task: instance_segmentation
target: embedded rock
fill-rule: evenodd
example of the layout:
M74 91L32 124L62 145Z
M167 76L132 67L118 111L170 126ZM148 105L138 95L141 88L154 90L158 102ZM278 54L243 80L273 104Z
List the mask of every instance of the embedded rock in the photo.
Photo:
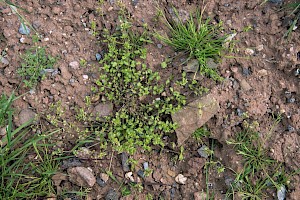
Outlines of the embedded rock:
M177 140L178 145L180 146L193 134L195 130L202 126L219 111L220 107L218 101L210 94L208 95L198 99L184 107L176 113L172 114L172 118L173 122L177 123L179 126L176 130Z
M69 181L79 186L84 187L93 187L96 182L96 179L92 172L87 168L83 167L73 167L75 168L70 168L67 170L69 177Z

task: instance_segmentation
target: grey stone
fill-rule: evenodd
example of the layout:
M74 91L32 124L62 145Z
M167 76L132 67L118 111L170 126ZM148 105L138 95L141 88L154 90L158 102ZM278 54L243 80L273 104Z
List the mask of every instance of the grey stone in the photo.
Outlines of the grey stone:
M19 29L19 33L23 35L29 35L30 33L30 28L29 28L23 23L21 23Z
M118 194L114 189L110 189L106 195L105 198L105 200L118 200L119 199L119 195Z
M207 67L211 68L212 69L217 69L218 68L218 64L216 63L215 62L212 58L208 58L206 62Z
M172 121L178 124L178 128L176 129L177 141L179 146L181 146L195 131L197 129L202 126L219 111L220 107L219 108L219 103L213 95L209 94L201 98L197 99L181 109L172 115Z
M61 167L62 169L66 169L68 168L82 166L82 162L79 162L81 161L77 158L72 158L64 160L63 159L63 163Z
M1 66L5 67L5 66L9 65L9 61L5 58L1 56L1 62L3 65L0 66L1 69Z
M197 72L199 69L199 63L197 59L193 59L189 61L186 66L183 67L183 70L187 72Z
M277 191L277 196L278 200L284 200L286 195L286 189L284 185L282 185Z
M145 178L145 174L143 170L139 169L137 173L137 175L141 177L141 178Z
M209 154L206 152L210 149L205 145L202 146L202 147L197 150L198 154L202 157L204 158L208 158Z
M106 186L106 182L100 178L98 177L96 180L97 184L101 187L105 187Z
M132 2L133 6L137 6L137 5L139 1L140 0L132 0Z
M96 179L98 180L96 180L99 185L99 186L104 187L106 184L109 178L109 176L107 174L103 173L101 173L99 177Z
M246 68L246 67L242 69L242 72L244 76L249 76L251 74L251 70L250 72L249 68Z
M113 110L113 104L110 102L104 102L106 103L101 103L95 106L94 111L93 109L93 114L97 117L98 117L102 118L100 117L110 116L108 115L112 114Z
M102 57L101 54L97 53L96 54L95 56L97 61L100 61Z
M19 114L18 118L19 118L17 125L19 126L31 120L34 120L36 118L37 114L31 110L29 109L23 109Z
M130 170L130 169L129 165L127 161L128 161L128 154L124 152L123 151L121 155L121 159L122 167L124 172L129 172Z
M144 170L146 170L150 167L149 166L148 162L144 162L143 165Z
M69 177L69 181L79 186L86 187L93 187L96 182L96 179L93 174L90 170L84 167L73 167L75 168L70 168L67 170Z

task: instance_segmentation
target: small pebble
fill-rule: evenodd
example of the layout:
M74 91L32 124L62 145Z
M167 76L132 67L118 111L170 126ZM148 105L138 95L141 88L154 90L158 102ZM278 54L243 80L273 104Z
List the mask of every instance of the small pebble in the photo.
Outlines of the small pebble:
M289 125L288 124L287 128L289 132L293 132L295 129L293 126Z
M71 78L69 81L70 84L71 82L71 84L75 82L75 79Z
M77 61L73 61L69 63L69 65L72 69L76 70L79 69L79 65L80 66L78 62Z
M141 177L141 178L145 178L145 176L144 171L140 169L139 171L138 169L137 175Z
M237 112L238 116L242 116L244 112L238 108L237 107Z
M101 173L100 176L101 179L105 182L107 182L109 179L109 175L105 173Z
M137 6L138 2L138 0L132 0L132 2L133 6Z
M131 181L132 182L134 182L133 173L132 172L128 172L125 174L125 178Z
M23 43L24 44L26 40L25 38L21 37L20 39L20 43Z
M251 70L250 72L249 68L243 68L242 71L243 75L248 76L251 74Z
M198 154L202 157L204 158L208 158L209 154L208 156L207 150L209 150L209 148L207 146L203 145L202 147L197 150Z
M52 73L56 70L54 69L44 69L42 70L46 73Z
M0 55L1 59L1 62L4 66L9 65L9 61L5 58L1 56Z
M294 74L296 75L294 76L298 76L300 73L300 68L296 69Z
M160 50L163 46L162 44L157 44L157 46Z
M110 189L106 195L105 198L105 200L118 200L119 199L119 195L118 194L114 189Z
M187 178L188 177L183 176L185 175L179 174L175 177L175 181L178 183L183 185L186 184Z
M252 49L248 48L245 50L245 54L248 55L252 55L256 52Z
M58 73L59 75L59 73L58 69L54 69L54 70L51 75L52 76L56 76Z
M286 101L289 103L294 103L295 102L295 98L291 97L293 98L290 98Z
M175 194L176 190L173 186L170 190L170 193L171 199L175 199Z
M102 57L101 54L97 53L96 54L96 60L99 61L100 61Z
M105 181L98 177L96 180L96 181L100 187L105 187L106 183Z
M19 29L19 33L23 35L29 35L30 33L30 29L23 23L21 23Z
M89 78L88 75L82 75L84 80L87 80Z
M30 89L29 93L32 95L35 94L35 89Z
M277 196L278 200L284 200L286 196L286 189L284 185L283 185L278 189L277 194Z
M130 169L128 163L127 164L128 158L128 154L124 152L121 154L121 158L122 166L124 172L128 172Z
M148 162L144 162L143 164L144 170L146 170L150 167L149 166Z

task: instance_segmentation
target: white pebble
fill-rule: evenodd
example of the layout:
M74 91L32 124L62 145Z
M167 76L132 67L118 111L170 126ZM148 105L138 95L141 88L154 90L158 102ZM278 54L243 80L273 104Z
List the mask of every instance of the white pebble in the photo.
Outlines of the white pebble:
M88 79L88 75L83 75L83 79L87 80Z
M256 52L252 49L248 48L245 50L245 54L248 55L252 55Z
M187 179L188 178L182 175L183 174L179 174L175 177L175 181L180 184L184 184L182 185L186 184Z

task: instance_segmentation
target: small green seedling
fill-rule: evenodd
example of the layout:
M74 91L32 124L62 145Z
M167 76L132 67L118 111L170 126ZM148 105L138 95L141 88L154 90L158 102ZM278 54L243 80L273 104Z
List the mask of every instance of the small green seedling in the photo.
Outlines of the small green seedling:
M38 46L36 37L34 38L33 39L34 43L33 47L26 51L27 52L20 57L22 58L21 67L17 71L20 76L24 79L23 81L26 87L31 88L35 87L38 83L38 82L44 78L46 73L46 69L52 69L57 60L57 58L51 56L46 54L46 50L45 47Z

